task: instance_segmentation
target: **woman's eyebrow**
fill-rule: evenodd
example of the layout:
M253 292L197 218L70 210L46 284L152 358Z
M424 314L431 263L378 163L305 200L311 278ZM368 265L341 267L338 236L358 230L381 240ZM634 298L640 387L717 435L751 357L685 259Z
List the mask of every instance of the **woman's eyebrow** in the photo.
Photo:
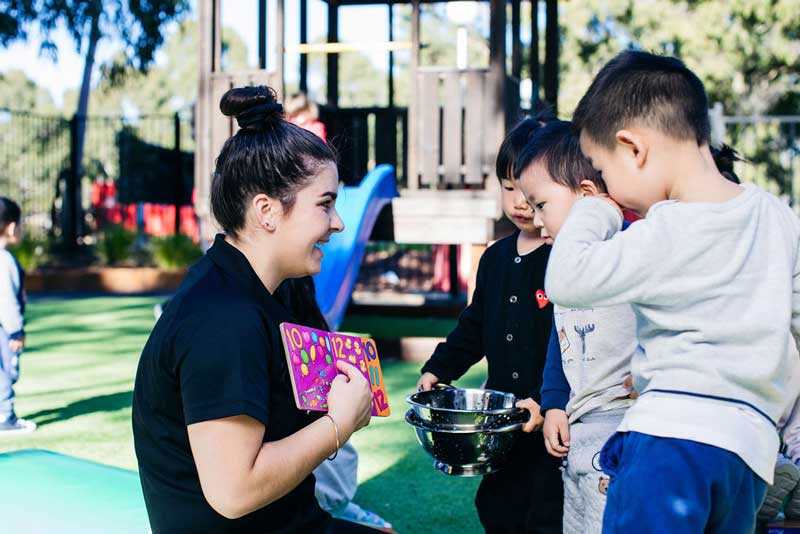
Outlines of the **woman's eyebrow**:
M330 197L330 199L335 201L338 197L338 192L329 192L331 191L321 194L321 198Z

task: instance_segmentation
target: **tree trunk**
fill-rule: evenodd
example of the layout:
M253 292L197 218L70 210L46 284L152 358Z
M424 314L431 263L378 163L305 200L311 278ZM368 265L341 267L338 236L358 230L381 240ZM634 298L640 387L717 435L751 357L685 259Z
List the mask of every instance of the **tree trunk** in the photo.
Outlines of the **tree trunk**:
M70 210L75 218L74 227L78 236L82 234L82 224L83 218L82 209L81 180L83 176L83 160L91 79L97 44L101 36L99 26L99 15L92 19L81 86L75 118L76 122L76 138L74 146L75 153L74 160L77 167L73 175L76 179L75 187L74 204Z
M559 73L559 38L560 40L558 21L558 4L557 0L546 0L546 24L545 47L544 86L545 99L547 103L552 109L557 115L558 107Z

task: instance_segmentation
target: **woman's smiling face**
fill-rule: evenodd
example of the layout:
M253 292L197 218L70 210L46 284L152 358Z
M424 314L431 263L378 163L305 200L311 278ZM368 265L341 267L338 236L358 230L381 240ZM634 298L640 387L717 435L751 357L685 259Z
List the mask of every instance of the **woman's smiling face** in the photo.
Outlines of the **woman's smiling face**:
M298 277L320 273L323 254L320 246L328 241L333 233L340 232L344 229L344 224L337 211L335 205L338 192L338 170L332 162L325 162L306 186L297 191L294 203L288 211L284 210L281 219L277 221L275 234L279 239L283 269L287 278Z

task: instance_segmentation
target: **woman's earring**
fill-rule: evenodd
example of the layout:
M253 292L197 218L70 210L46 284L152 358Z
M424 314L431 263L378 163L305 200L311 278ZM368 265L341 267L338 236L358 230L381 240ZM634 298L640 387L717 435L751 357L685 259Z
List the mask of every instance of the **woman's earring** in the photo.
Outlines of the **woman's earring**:
M266 230L269 231L273 231L275 228L273 224L268 221L266 221L263 223Z

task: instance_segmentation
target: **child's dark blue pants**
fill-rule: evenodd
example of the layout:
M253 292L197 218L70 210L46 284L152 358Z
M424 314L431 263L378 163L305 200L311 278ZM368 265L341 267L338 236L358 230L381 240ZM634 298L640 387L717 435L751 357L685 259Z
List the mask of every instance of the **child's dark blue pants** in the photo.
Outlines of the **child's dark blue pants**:
M657 437L635 432L626 432L613 435L602 449L600 460L603 470L611 477L603 523L603 534L656 533L713 534L752 534L755 529L757 512L766 494L767 483L756 475L737 455L721 448L687 440Z

